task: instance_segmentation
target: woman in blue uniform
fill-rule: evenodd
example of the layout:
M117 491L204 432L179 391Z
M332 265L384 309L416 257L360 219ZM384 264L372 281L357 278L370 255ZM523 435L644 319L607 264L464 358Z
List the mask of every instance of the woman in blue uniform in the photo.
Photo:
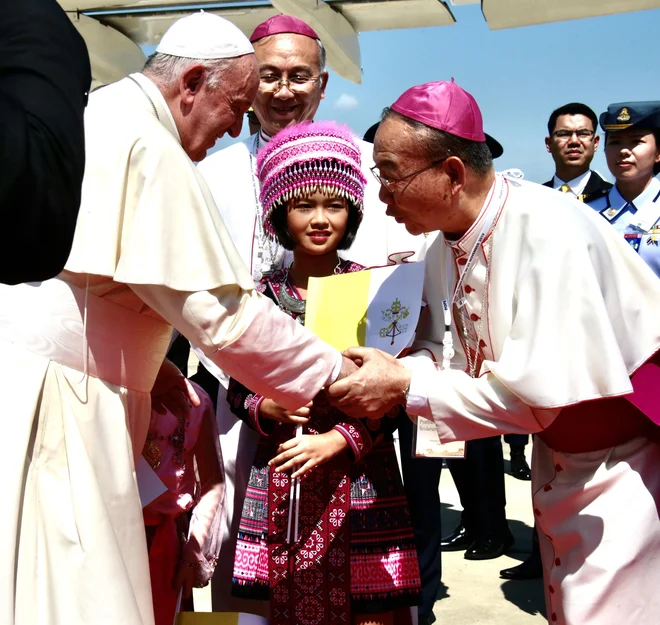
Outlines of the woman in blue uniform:
M600 115L600 125L606 134L605 151L608 167L616 180L615 186L605 194L588 203L596 210L616 228L660 278L660 181L654 176L660 172L660 101L611 104L606 112Z

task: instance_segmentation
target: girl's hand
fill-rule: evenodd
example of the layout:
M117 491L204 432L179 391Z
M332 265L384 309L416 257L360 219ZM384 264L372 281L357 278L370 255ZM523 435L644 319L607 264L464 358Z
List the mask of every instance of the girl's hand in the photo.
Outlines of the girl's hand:
M317 435L307 435L289 440L278 447L277 451L278 455L269 462L269 466L276 467L275 472L282 472L295 469L291 476L293 478L301 477L315 467L328 461L343 451L348 447L348 443L342 434L335 430Z
M298 425L305 425L309 420L310 409L312 405L312 402L294 412L289 411L279 405L271 399L265 398L261 403L259 407L259 413L261 418L269 419L281 423L288 423Z

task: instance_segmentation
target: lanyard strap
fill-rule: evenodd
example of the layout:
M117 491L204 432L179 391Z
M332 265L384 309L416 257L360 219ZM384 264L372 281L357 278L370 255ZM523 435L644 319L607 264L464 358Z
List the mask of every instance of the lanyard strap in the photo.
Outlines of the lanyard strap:
M496 217L500 210L506 190L506 184L503 177L496 175L495 183L486 201L485 213L483 217L483 224L470 252L466 263L462 271L459 270L459 275L450 299L450 287L453 270L453 252L448 245L446 252L446 280L447 298L442 301L445 327L443 342L443 360L442 369L449 369L451 359L455 356L451 331L452 317L452 307L456 304L464 283L471 271L476 261L478 252L481 245L490 232ZM465 304L462 300L459 307Z

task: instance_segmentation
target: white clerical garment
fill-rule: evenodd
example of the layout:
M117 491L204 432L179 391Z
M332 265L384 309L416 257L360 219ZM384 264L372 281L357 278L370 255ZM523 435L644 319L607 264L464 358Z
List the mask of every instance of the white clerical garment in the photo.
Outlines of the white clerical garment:
M265 239L261 225L261 207L259 201L259 182L256 176L256 154L270 139L261 132L209 156L197 166L208 184L220 213L239 254L257 282L270 267L277 269L292 262L292 254L274 242ZM215 610L225 610L239 605L230 598L234 549L248 480L258 436L232 413L226 402L227 376L201 359L221 382L219 390L217 415L227 488L221 557L213 581L213 604ZM404 258L408 261L418 261L425 240L423 236L414 236L408 233L404 226L385 214L386 206L378 199L379 185L369 170L373 164L373 144L357 140L360 146L362 170L367 180L365 192L363 220L350 249L340 251L340 256L366 266L378 266L399 262Z
M548 446L545 430L535 441L532 477L536 520L541 540L549 622L564 625L650 625L659 621L660 527L657 511L660 501L660 446L643 435L599 450L599 405L632 392L630 376L660 348L660 281L608 224L595 218L591 209L539 185L505 179L498 175L486 203L474 225L459 241L450 241L440 234L426 254L425 296L428 303L418 329L417 353L401 360L413 370L407 412L434 420L441 441L472 439L506 433L542 432L557 420L563 409L575 419L566 435L554 439L564 453ZM454 356L449 369L441 370L445 324L443 300L452 300L456 283L465 270L454 302L452 329ZM580 433L590 452L565 453L572 445L570 428ZM585 432L580 422L592 415L593 433ZM603 407L601 427L609 427L606 415ZM467 375L471 365L479 377Z
M0 378L5 418L5 507L1 517L0 622L7 625L151 625L153 621L149 573L142 515L135 479L135 460L142 450L150 417L150 391L167 348L173 324L231 375L292 409L308 402L336 371L339 356L254 291L253 283L229 237L202 177L184 151L167 105L156 86L143 75L136 74L91 95L85 118L87 160L79 218L70 259L60 277L43 283L0 288Z

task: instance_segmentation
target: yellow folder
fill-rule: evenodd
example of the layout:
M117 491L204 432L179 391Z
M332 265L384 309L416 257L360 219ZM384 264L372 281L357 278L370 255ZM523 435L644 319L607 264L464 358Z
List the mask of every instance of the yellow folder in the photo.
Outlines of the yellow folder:
M366 334L366 314L369 303L371 272L366 270L357 272L322 278L310 278L308 288L305 326L330 345L341 351L353 346L364 346Z

